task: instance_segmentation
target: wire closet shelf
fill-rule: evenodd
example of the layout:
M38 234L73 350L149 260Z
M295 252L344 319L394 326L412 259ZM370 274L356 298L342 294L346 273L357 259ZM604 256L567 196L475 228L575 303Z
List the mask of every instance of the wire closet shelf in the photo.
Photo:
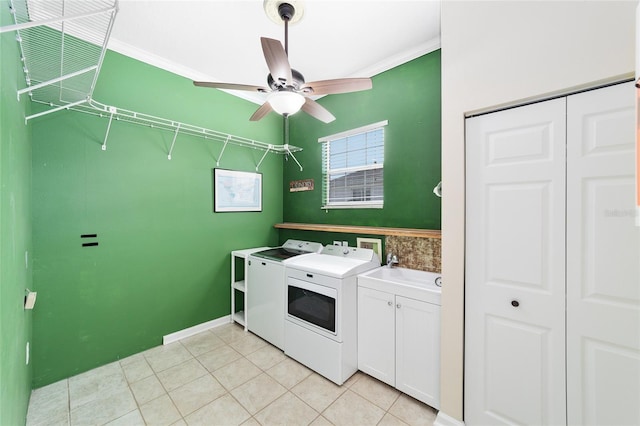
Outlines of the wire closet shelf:
M290 155L302 170L301 166L292 153L302 149L288 144L277 145L233 135L189 124L103 104L93 99L93 94L105 54L118 7L118 0L10 0L11 12L14 18L14 25L0 27L0 33L15 31L20 48L21 59L27 87L17 90L17 98L27 93L32 102L47 106L44 110L25 117L25 121L62 110L71 110L109 118L102 149L106 150L109 133L113 120L174 132L173 140L168 155L170 160L178 133L220 142L224 144L218 160L218 166L227 144L232 144L266 151L257 166L256 171L268 153L276 153Z

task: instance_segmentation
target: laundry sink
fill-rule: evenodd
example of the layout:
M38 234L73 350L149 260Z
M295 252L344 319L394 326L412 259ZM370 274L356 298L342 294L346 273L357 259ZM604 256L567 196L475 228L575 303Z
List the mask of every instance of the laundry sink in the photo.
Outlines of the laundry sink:
M376 290L403 295L412 298L440 305L441 287L438 285L441 281L441 274L398 267L391 268L383 266L358 275L358 285Z

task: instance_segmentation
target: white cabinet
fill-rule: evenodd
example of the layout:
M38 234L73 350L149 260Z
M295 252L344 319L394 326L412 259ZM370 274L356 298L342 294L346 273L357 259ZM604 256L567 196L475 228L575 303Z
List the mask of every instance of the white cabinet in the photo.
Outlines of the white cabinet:
M465 317L465 424L640 424L640 310L640 227L634 226L635 180L635 87L627 83L467 119Z
M440 366L440 306L423 301L358 285L358 369L435 408L439 408Z
M396 332L395 319L395 295L359 286L358 291L358 369L390 385L395 387L395 336Z
M401 391L439 410L440 366L440 306L417 300L396 295L396 388Z
M240 250L235 250L231 252L231 320L243 326L247 332L247 326L246 309L248 296L246 282L247 282L248 262L248 258L250 254L259 251L268 249L269 247L256 248ZM236 307L241 304L237 299L238 295L243 298L242 308Z

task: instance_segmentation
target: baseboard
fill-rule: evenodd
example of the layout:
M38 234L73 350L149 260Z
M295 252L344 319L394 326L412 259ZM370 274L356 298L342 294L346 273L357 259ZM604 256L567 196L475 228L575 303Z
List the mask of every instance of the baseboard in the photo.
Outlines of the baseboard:
M435 426L464 426L464 422L463 422L452 417L446 414L441 411L439 411L437 416L433 424Z
M227 324L231 322L231 315L226 316L222 317L203 323L172 333L165 336L163 336L163 345L166 345L175 342L179 340L199 333L203 331L218 327Z

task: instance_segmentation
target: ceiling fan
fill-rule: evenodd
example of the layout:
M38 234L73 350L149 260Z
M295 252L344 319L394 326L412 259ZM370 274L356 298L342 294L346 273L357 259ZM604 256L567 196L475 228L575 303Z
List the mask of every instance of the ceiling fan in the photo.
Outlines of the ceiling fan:
M285 47L278 40L261 37L262 50L270 73L267 77L268 87L249 85L226 83L193 81L195 86L223 89L270 93L265 103L257 109L249 120L258 121L270 112L274 111L286 117L293 114L301 109L313 117L326 123L332 122L335 118L329 111L308 96L317 95L338 94L372 89L372 82L370 78L349 78L325 80L306 83L302 74L296 70L291 68L288 59L288 24L294 18L296 10L292 4L275 0L265 0L265 9L277 6L277 14L284 23Z

